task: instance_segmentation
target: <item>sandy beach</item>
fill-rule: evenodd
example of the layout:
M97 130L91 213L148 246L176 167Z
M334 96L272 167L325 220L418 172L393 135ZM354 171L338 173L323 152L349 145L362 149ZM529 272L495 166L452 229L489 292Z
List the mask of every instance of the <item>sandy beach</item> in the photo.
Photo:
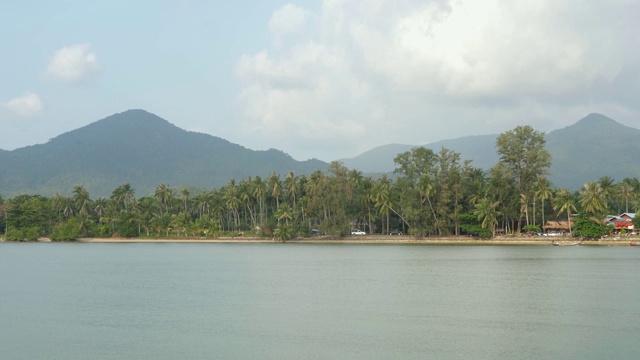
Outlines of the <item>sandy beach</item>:
M435 245L529 245L548 246L554 242L567 243L576 241L567 237L498 237L490 239L481 239L462 236L454 237L431 237L419 239L409 236L396 236L371 235L367 236L325 237L298 238L289 240L285 243L334 244L412 244ZM90 243L283 243L279 240L257 237L221 237L214 239L201 239L187 238L183 239L141 238L82 238L77 242ZM638 242L639 238L623 238L617 240L611 239L582 241L581 246L629 246L629 242Z

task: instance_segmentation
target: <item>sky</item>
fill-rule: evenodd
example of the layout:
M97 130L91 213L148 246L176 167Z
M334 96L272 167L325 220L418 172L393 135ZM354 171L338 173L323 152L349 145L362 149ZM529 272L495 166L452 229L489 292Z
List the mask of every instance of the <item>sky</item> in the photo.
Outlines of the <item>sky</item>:
M23 0L0 2L0 149L9 150L45 142L59 135L128 109L145 109L186 130L210 134L255 150L280 149L299 161L314 158L327 161L353 157L378 146L395 143L418 145L470 135L498 134L526 124L545 132L571 125L592 112L601 113L625 125L640 129L640 0L539 0L533 1L491 0L306 0L294 1L256 0L131 0L127 1Z

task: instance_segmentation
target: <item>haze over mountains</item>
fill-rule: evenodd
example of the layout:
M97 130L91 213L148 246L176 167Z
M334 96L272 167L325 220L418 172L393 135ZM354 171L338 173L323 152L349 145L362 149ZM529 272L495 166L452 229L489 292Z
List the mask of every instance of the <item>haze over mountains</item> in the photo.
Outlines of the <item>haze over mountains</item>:
M182 130L169 122L143 110L129 110L103 119L61 135L44 144L30 146L10 151L0 149L0 194L7 197L23 194L40 194L49 196L55 193L70 194L76 184L85 186L92 196L109 196L116 187L128 182L136 191L137 196L149 195L161 183L174 187L191 187L207 189L224 186L231 179L240 179L257 175L265 177L274 171L282 176L292 170L298 175L327 170L328 164L319 160L297 161L280 150L255 151L214 136ZM640 130L622 125L600 114L592 114L572 125L546 134L548 152L552 154L551 180L555 187L567 187L573 190L580 188L586 181L594 181L605 175L620 181L626 177L640 177ZM462 158L473 160L472 166L489 169L498 161L495 146L496 134L451 139L423 145L437 152L443 147L459 152ZM394 169L393 157L418 145L391 144L372 149L354 158L341 160L348 168L357 169L366 174L389 173Z
M242 179L249 176L267 176L272 172L284 174L291 170L298 174L306 174L327 168L327 163L317 160L297 161L279 150L255 151L210 135L186 131L155 115L142 110L129 110L106 118L56 137L45 144L35 145L0 153L0 193L6 196L34 193L48 195L56 193L69 194L75 185L84 185L92 196L109 196L116 187L128 181L135 190L137 196L149 195L160 184L208 189L222 186L232 179Z
M592 113L571 126L546 133L546 147L552 157L549 180L557 187L566 187L572 190L577 190L587 181L594 181L604 176L609 176L618 182L627 177L640 177L640 130L625 126L603 115ZM392 172L394 168L393 160L397 154L418 146L424 146L436 152L444 147L461 153L461 158L473 160L472 166L488 169L495 165L499 158L496 152L495 141L499 134L472 136L440 141L424 145L387 145L375 148L354 158L341 160L347 167L360 169L368 173L381 173Z

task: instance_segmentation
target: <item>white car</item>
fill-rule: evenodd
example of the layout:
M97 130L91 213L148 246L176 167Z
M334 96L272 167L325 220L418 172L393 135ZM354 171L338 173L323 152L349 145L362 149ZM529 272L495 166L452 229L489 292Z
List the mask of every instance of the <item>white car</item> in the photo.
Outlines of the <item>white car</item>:
M351 235L365 235L367 234L363 231L359 230L352 230L351 233Z

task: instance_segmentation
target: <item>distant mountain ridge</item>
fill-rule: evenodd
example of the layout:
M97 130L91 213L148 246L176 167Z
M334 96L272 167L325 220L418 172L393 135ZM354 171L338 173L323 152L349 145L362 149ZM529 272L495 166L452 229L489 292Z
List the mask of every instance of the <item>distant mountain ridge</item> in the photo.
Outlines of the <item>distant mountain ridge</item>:
M0 150L0 195L10 197L19 194L69 194L75 185L84 185L93 197L110 195L116 187L127 182L135 189L137 197L151 194L157 185L163 183L175 187L186 186L206 189L223 186L232 179L240 179L257 175L265 177L274 171L282 176L292 169L297 175L327 170L328 164L316 159L297 161L280 150L254 151L211 135L186 131L144 110L129 110L105 118L78 129L60 135L43 144L29 146L11 151ZM619 182L626 177L640 177L640 130L622 125L604 115L591 114L572 125L549 132L546 136L548 151L552 154L551 179L555 187L566 187L576 191L587 181L594 181L603 176L610 176ZM496 135L480 135L444 140L424 145L436 152L443 147L459 152L463 160L473 160L472 166L489 169L498 162L495 145ZM349 168L357 169L369 174L393 172L393 160L397 155L419 145L388 144L373 149L353 158L340 160Z
M315 159L299 162L280 150L255 151L210 135L186 131L155 115L142 110L129 110L105 118L78 129L62 134L46 143L8 151L0 152L0 194L6 196L31 193L50 195L55 193L68 194L78 184L85 186L92 196L109 196L114 188L128 181L135 190L138 197L152 193L157 185L162 183L172 186L183 186L203 188L221 187L230 180L259 175L265 177L274 171L282 176L291 170L298 174L307 174L328 168L327 163Z
M546 148L551 153L552 161L549 178L556 187L565 187L576 190L582 187L585 182L597 180L603 176L609 176L620 182L626 177L640 177L640 130L623 125L601 114L593 113L570 126L552 131L546 134ZM496 152L495 141L498 135L491 135L471 136L440 141L423 145L388 145L377 147L353 158L340 160L349 168L356 168L366 173L388 173L394 170L394 158L398 154L418 146L423 146L437 152L443 147L460 153L462 159L471 160L473 166L489 170L499 159Z

